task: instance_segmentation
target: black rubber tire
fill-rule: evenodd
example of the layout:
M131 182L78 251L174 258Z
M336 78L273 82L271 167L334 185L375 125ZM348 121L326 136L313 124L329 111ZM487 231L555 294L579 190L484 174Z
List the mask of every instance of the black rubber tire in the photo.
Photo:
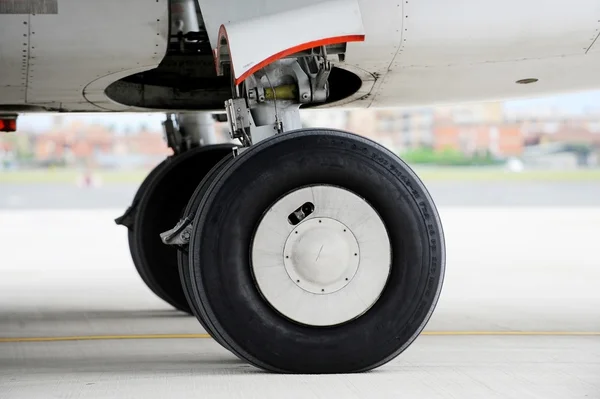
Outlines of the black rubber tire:
M128 233L129 245L133 262L141 278L152 292L177 309L187 313L192 313L181 286L177 261L177 250L162 243L159 234L173 227L177 222L190 197L198 184L215 164L232 151L233 145L223 144L192 149L180 155L169 157L155 168L148 176L138 190L133 202L136 206L134 223Z
M261 368L275 372L298 373L341 373L367 371L384 364L397 356L413 342L429 320L441 292L445 266L445 245L441 223L433 201L422 183L411 169L394 154L376 143L356 135L333 130L306 129L275 136L251 147L219 170L202 199L195 215L189 250L191 284L201 316L236 355ZM298 324L281 315L265 301L255 283L251 268L250 249L257 224L265 211L282 196L301 187L314 184L325 184L343 187L362 197L379 213L388 231L392 248L391 272L381 297L370 309L358 318L338 326L314 327Z
M187 301L190 305L191 310L207 333L218 343L226 349L231 350L229 346L214 329L211 323L204 318L203 313L200 309L202 305L198 296L193 289L193 285L191 279L189 252L178 251L178 256L179 274L184 293ZM230 155L226 156L211 169L200 183L190 198L188 203L183 213L183 216L193 220L196 211L207 190L217 176L219 171L229 163L233 158L233 154L231 151Z
M140 259L139 252L140 250L134 235L133 230L135 222L135 217L132 225L128 227L128 241L131 257L138 274L149 289L160 298L173 306L175 306L169 302L169 299L165 297L163 292L155 281L155 280L151 278L147 269ZM140 202L155 176L159 174L162 169L171 161L170 156L153 168L143 181L135 195L131 207L138 208Z

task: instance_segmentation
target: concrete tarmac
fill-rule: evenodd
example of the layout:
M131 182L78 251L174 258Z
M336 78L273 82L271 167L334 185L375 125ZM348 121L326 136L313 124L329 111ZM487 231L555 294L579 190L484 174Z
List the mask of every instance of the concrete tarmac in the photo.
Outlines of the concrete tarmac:
M600 235L600 207L515 207L476 208L442 207L440 211L445 227L448 255L446 279L438 307L422 336L398 358L373 372L350 375L317 376L268 374L244 363L205 336L197 321L176 311L155 297L143 284L129 258L125 229L111 222L123 209L81 210L0 211L0 398L161 398L165 397L240 398L499 398L600 398L600 257L596 256Z
M427 187L438 206L464 206L475 207L514 206L557 207L600 206L600 181L434 181L425 181ZM0 209L15 210L35 209L39 210L58 209L66 210L79 209L119 208L121 212L129 206L138 188L138 184L106 184L99 187L79 187L74 184L19 184L3 183L0 188Z

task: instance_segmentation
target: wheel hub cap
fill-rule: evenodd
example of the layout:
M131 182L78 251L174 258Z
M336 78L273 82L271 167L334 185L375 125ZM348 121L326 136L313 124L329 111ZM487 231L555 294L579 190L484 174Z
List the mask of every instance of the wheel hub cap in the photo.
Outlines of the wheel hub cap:
M299 224L291 233L286 241L284 249L284 262L285 268L290 278L298 287L315 294L330 294L348 285L354 276L359 266L359 246L356 239L347 226L335 220L328 218L314 218Z
M286 317L303 324L314 326L328 326L340 324L357 318L373 306L383 292L391 267L391 248L386 228L378 214L366 201L350 191L337 187L320 185L301 188L286 195L275 203L264 215L258 224L251 249L252 269L258 289L270 305Z

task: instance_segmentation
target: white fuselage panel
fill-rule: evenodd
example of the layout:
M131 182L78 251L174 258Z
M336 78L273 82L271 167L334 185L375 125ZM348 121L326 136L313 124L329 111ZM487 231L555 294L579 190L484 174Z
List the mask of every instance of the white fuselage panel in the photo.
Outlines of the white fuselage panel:
M154 69L160 62L166 51L168 28L168 1L122 0L59 0L57 14L0 14L0 92L0 104L32 104L51 108L78 111L95 111L118 110L124 108L110 101L104 94L104 89L111 83L138 70Z
M28 58L29 46L29 28L27 24L28 18L20 18L13 16L8 16L0 15L0 104L4 103L25 104L27 97L26 89L27 85Z
M357 73L366 83L356 97L333 105L352 107L415 105L538 96L545 94L600 88L600 2L596 0L391 0L358 0L366 41L348 44L345 63L337 63ZM133 110L108 99L104 93L107 86L120 78L156 67L165 56L168 37L168 0L126 0L59 0L57 14L0 14L0 104L28 104L69 111ZM273 15L329 0L199 0L208 34L214 48L220 25L245 20ZM251 39L257 35L247 35L247 42L234 44L248 50L265 48L264 41ZM285 22L268 33L274 36L290 35L289 43L302 36L286 30ZM536 83L524 85L514 82L529 78L540 79ZM316 29L307 23L306 30Z
M540 95L549 93L600 88L600 75L596 72L600 66L600 54L597 39L600 33L600 2L593 0L578 0L570 2L562 0L511 0L503 1L481 0L404 0L386 4L387 13L375 5L386 0L360 0L367 40L363 43L350 44L346 62L372 69L373 59L390 55L376 49L382 48L372 41L372 32L395 32L400 35L395 47L395 53L386 70L376 70L381 76L371 97L358 102L353 106L378 106L411 105L481 100ZM519 85L514 82L527 78L538 78L539 82L529 85Z

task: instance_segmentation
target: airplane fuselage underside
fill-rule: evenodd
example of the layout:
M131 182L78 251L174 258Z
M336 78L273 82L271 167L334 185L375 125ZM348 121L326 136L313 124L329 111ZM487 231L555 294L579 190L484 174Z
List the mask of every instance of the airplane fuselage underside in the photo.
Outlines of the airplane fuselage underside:
M343 61L334 58L335 73L345 70L336 76L341 86L351 87L323 106L381 107L509 98L600 87L600 75L596 72L600 61L600 4L594 0L554 1L406 0L358 0L357 4L364 29L364 42L348 42ZM170 51L174 7L183 7L184 1L107 0L103 1L60 0L40 2L32 0L11 8L12 2L0 2L0 111L66 111L219 110L229 94L230 81L216 76L213 52L191 55ZM212 51L221 25L256 18L268 37L286 37L291 43L303 36L303 30L291 25L286 19L331 2L320 0L303 1L275 0L259 2L232 0L200 0L203 22ZM340 23L336 16L326 16L327 25L316 11L302 26L305 31L316 31ZM255 53L268 46L269 40L231 43ZM279 25L260 24L269 15L274 15ZM517 84L524 79L538 79L534 84Z

